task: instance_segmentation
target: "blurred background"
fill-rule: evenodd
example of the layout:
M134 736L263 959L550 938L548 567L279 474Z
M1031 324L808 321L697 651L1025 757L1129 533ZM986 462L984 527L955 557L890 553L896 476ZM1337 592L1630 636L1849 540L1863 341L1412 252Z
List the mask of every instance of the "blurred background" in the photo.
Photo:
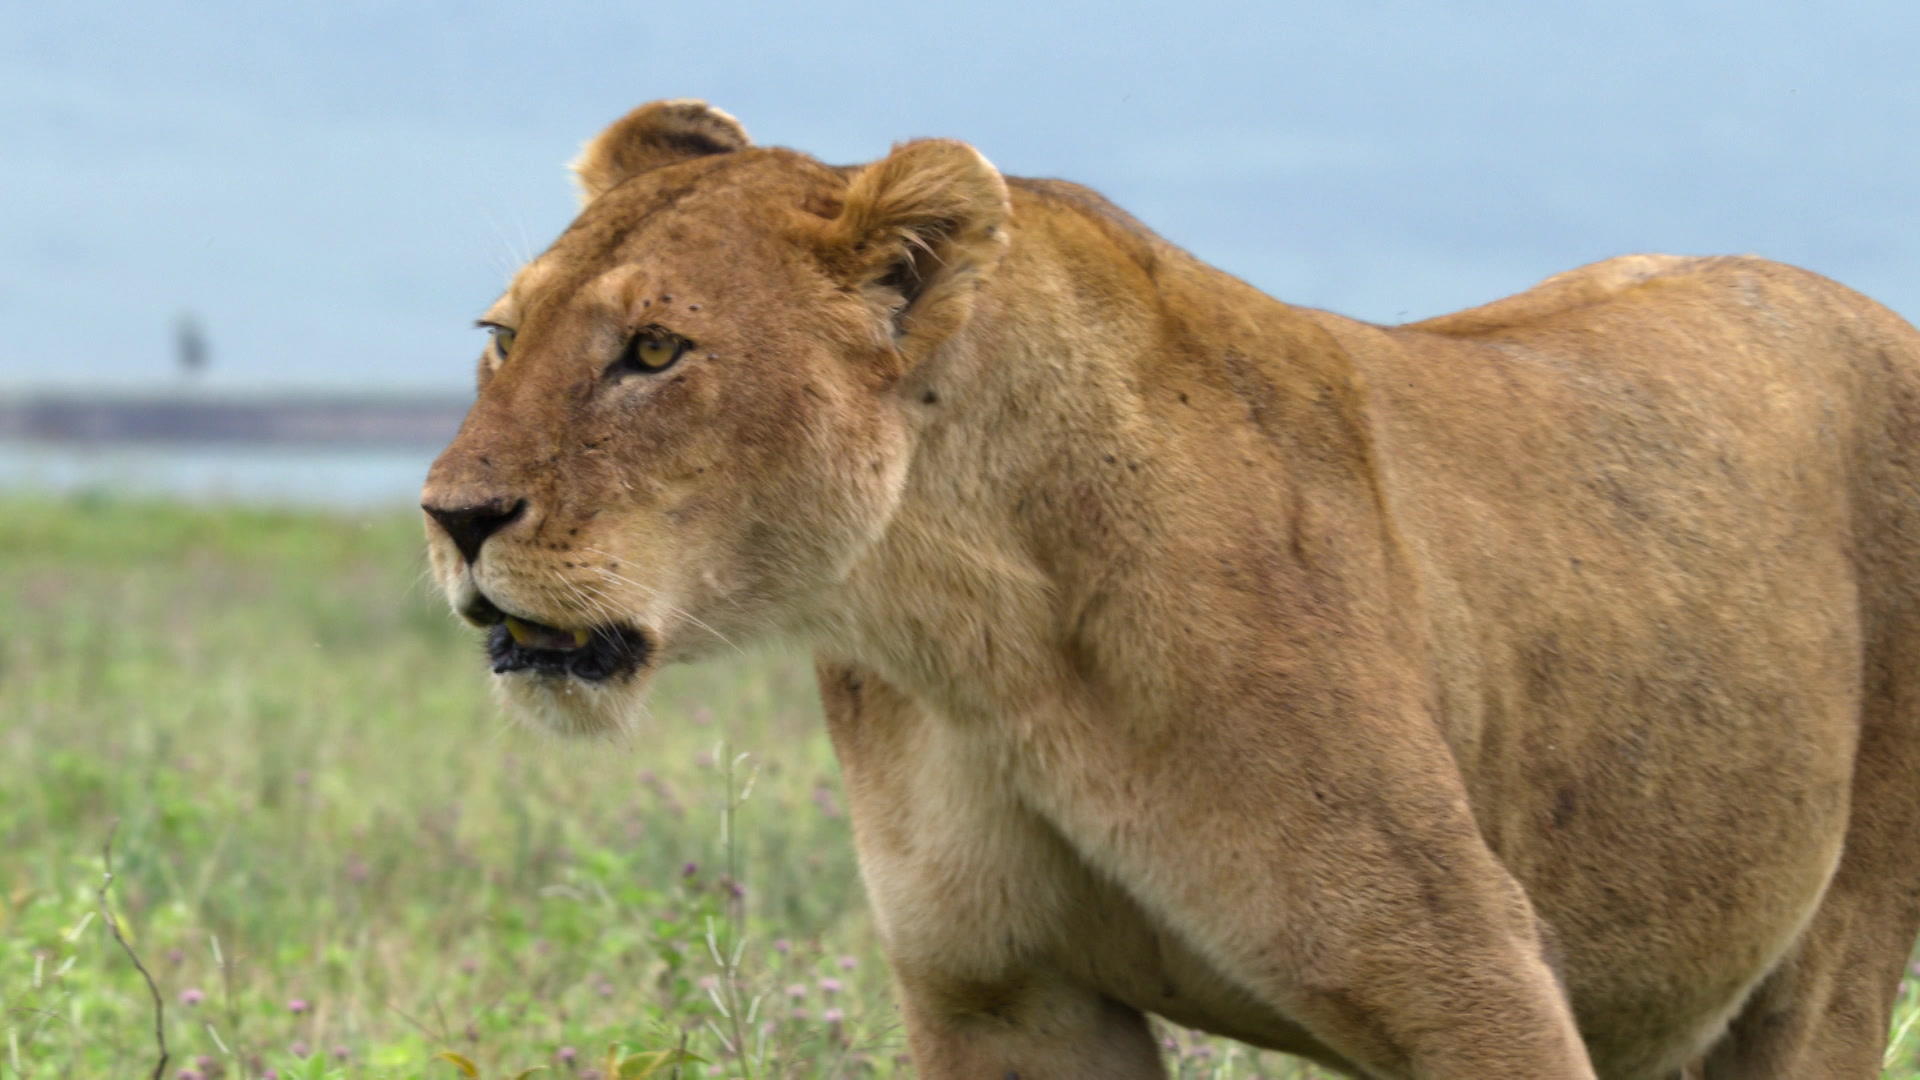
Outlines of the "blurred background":
M1731 0L1624 0L1601 4L1372 0L1335 4L1246 3L676 4L369 3L76 3L15 8L0 44L0 398L14 401L50 390L147 395L463 398L482 336L470 326L519 263L558 233L574 209L567 163L584 140L636 103L662 96L700 96L740 117L758 142L800 147L834 163L870 160L907 136L964 138L1011 174L1069 177L1100 189L1173 241L1284 299L1384 322L1419 318L1512 292L1553 272L1621 252L1758 253L1825 272L1908 314L1920 308L1920 204L1912 190L1920 168L1920 6L1905 0L1812 5ZM290 497L334 483L346 497L411 497L428 448L374 462L363 449L356 470L309 476L283 454L232 466L229 485ZM183 456L173 477L152 458L111 463L127 482L208 481L218 464ZM74 461L41 459L38 480L74 483Z
M685 1075L904 1076L897 1019L860 891L804 656L758 652L666 678L634 738L609 747L562 745L511 729L488 700L479 651L424 583L415 498L427 465L463 414L483 334L471 326L518 265L565 227L575 202L565 163L609 121L650 98L700 96L738 116L757 140L857 163L915 135L962 138L1011 174L1066 177L1100 189L1174 242L1285 300L1392 323L1483 302L1567 268L1623 252L1758 253L1832 275L1909 316L1920 314L1920 5L1910 0L1641 0L1561 5L1488 0L1126 3L806 4L103 3L11 4L0 24L0 884L0 1077L147 1076L153 1061L152 1000L99 919L104 841L116 836L111 904L156 977L179 1077L452 1077L530 1067L608 1074L605 1051L680 1048L724 1064ZM1313 1076L1306 1067L1166 1029L1180 1076ZM1910 990L1892 1073L1913 1077Z

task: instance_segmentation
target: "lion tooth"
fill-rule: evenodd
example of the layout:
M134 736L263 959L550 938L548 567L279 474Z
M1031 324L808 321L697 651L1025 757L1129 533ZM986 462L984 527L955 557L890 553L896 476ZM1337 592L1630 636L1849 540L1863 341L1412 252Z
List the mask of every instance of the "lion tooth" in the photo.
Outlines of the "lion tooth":
M503 620L514 641L522 647L546 651L570 651L586 646L590 636L588 632L579 630L569 631L534 623L514 616L508 616Z

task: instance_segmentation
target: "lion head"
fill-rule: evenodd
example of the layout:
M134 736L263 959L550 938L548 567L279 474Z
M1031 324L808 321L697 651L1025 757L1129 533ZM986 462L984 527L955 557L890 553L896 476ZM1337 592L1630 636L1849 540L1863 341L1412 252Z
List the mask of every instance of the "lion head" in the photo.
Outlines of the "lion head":
M698 101L666 101L639 107L592 141L576 164L583 209L552 247L526 265L479 322L493 333L478 366L478 397L456 438L432 466L423 494L433 571L458 615L487 631L491 665L513 710L565 733L612 732L634 713L650 674L665 662L694 659L728 643L797 628L818 592L833 588L889 525L913 454L915 422L901 378L969 319L977 289L1004 252L1008 191L997 170L967 145L944 140L911 141L869 167L837 170L790 150L753 147L737 120Z

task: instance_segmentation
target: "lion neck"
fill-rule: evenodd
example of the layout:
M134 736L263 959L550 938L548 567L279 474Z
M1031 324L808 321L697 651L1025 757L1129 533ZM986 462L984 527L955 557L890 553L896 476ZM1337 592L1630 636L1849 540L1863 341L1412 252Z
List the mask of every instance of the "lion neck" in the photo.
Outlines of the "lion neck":
M868 666L918 697L940 701L949 712L996 712L1012 687L1035 688L1052 680L1062 580L1044 553L1059 541L1048 529L1037 528L1026 500L1052 501L1068 479L1048 474L1061 466L1058 447L1048 447L1044 432L1059 430L1072 412L1042 378L1018 370L1038 352L1030 338L1017 343L979 325L991 321L984 314L895 389L899 405L911 418L913 455L886 530L831 592L816 644L829 654ZM1065 367L1077 361L1065 352L1049 349L1048 363ZM1082 404L1079 424L1093 422Z
M1169 686L1191 668L1190 658L1151 642L1124 657L1087 651L1093 619L1123 619L1151 604L1175 626L1191 619L1182 606L1224 621L1243 617L1246 597L1203 579L1171 584L1196 556L1195 524L1230 519L1194 499L1234 500L1251 509L1326 474L1363 474L1343 458L1368 455L1355 395L1326 389L1351 374L1325 334L1300 313L1163 244L1150 272L1111 242L1111 229L1095 221L1076 231L1072 219L1016 241L980 297L973 319L894 390L913 431L913 457L889 528L831 594L813 641L827 656L860 663L951 712L997 715L1083 692L1089 686ZM1311 515L1315 528L1338 517L1317 506L1303 512L1296 501L1248 516L1245 528L1274 530ZM1371 512L1371 489L1337 493L1362 516ZM1257 458L1253 468L1222 468L1222 461Z

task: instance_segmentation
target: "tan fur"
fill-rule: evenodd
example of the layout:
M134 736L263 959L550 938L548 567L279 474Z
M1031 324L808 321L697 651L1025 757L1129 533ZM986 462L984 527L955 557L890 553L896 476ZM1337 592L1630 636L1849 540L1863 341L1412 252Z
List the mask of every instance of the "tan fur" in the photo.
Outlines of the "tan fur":
M609 731L635 716L652 668L772 634L812 644L876 918L894 964L920 1076L987 1079L1162 1077L1145 1013L1306 1055L1358 1076L1440 1078L1873 1077L1920 898L1920 335L1882 307L1816 275L1755 259L1636 256L1583 268L1477 310L1392 329L1280 304L1170 246L1089 190L1054 181L1006 181L964 144L911 142L867 168L832 169L791 151L750 147L731 117L685 102L643 107L588 146L580 171L589 203L489 315L518 331L510 357L483 361L477 405L430 475L424 502L439 510L525 499L469 568L444 532L430 527L434 568L458 609L484 595L504 610L560 628L631 625L654 646L645 670L601 685L519 673L498 680L518 711L560 731ZM659 375L619 374L619 350L643 330L693 341L689 355Z
M572 167L581 190L582 206L590 204L624 179L687 158L745 149L751 142L743 126L730 115L691 98L652 102L632 111L587 145Z

